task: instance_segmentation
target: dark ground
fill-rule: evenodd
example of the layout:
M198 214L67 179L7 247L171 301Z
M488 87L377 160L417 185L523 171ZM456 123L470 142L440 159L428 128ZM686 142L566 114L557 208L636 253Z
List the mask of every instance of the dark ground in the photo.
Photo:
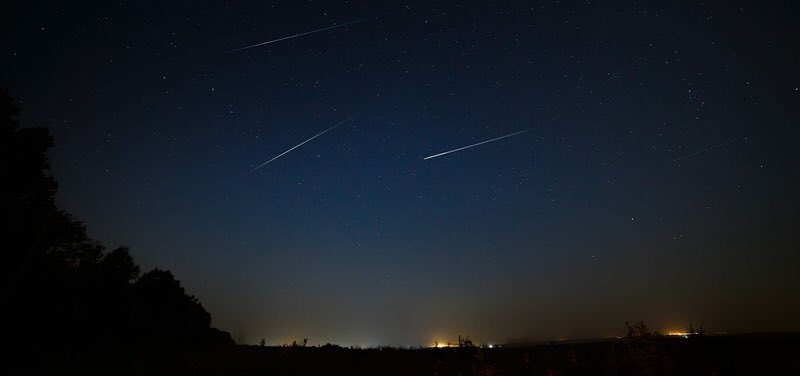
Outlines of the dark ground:
M497 348L458 348L405 350L395 349L352 349L333 347L277 347L237 346L220 349L204 357L195 370L196 374L273 375L545 375L726 375L736 374L765 375L800 375L800 335L739 335L735 336L709 336L697 338L661 338L651 341L625 339L580 343L557 343L529 346Z

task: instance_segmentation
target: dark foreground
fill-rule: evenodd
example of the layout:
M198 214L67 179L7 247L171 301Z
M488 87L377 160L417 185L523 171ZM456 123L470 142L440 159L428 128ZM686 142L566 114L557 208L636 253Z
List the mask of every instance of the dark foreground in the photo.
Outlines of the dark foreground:
M800 335L743 335L739 336L712 336L696 338L662 338L644 341L624 339L586 343L558 344L496 348L459 348L406 350L394 349L374 349L362 350L333 347L274 347L240 346L219 349L197 363L196 374L275 375L547 375L706 375L763 374L800 375Z

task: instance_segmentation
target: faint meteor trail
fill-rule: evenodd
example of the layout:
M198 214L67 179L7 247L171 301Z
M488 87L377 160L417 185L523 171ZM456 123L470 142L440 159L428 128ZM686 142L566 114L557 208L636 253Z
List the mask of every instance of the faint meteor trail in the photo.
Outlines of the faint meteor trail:
M496 141L524 133L532 130L535 128L532 128L506 135L488 140L466 146L436 154L423 158L423 160L427 160L463 150L477 146Z
M724 142L710 146L700 150L683 156L672 160L673 163L693 157L705 152L724 146L737 141L743 137L737 137L728 140Z
M255 171L277 159L292 151L314 139L337 127L353 119L348 118L319 133L310 138L291 148L278 155L267 161L252 169L251 173Z
M272 40L251 45L227 51L225 53L230 53L248 49L278 42L299 37L323 31L327 30L341 27L349 25L360 22L362 20L356 20L349 22L345 23L331 26L310 31L301 33L298 33L284 37Z

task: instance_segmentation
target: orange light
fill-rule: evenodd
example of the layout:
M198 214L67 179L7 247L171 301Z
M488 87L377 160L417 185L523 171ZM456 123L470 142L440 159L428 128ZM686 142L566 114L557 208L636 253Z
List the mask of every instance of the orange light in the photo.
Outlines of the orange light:
M666 335L669 336L676 336L686 338L690 338L688 337L692 334L691 333L683 332L667 332Z

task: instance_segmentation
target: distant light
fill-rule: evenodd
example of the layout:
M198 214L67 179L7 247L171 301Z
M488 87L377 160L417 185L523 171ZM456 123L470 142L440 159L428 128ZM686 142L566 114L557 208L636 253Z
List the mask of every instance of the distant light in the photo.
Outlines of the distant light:
M686 338L688 338L691 333L685 332L669 332L665 334L669 336L680 336Z
M488 346L490 349L494 347L494 345L490 344Z
M436 348L443 348L458 347L458 344L447 342L437 342L431 347Z

